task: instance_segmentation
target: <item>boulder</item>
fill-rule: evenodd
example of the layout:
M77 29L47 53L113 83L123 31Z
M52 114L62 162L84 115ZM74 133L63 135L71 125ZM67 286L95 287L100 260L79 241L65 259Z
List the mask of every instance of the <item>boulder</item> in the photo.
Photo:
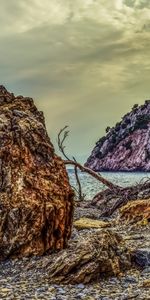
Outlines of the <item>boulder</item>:
M121 236L114 232L113 231L101 229L91 233L88 230L88 233L82 232L79 237L77 242L72 242L68 248L61 251L48 259L46 266L47 278L49 282L56 283L72 284L83 283L88 283L103 277L116 276L131 267L130 254ZM42 265L38 268L45 270L45 266ZM31 267L29 267L29 268L31 272ZM35 267L33 264L33 268Z
M79 230L85 229L98 228L103 228L110 227L111 225L111 223L106 221L100 220L96 220L88 218L82 217L84 218L80 218L79 220L74 221L74 226Z
M34 104L33 99L20 96L16 97L2 86L0 86L0 261L10 257L14 257L34 255L39 255L55 249L61 249L65 247L70 236L71 232L73 212L73 192L69 183L68 176L62 159L55 154L54 148L48 136L45 125L43 113L39 111Z
M150 199L145 200L145 199L143 200L138 200L130 201L124 206L119 210L119 220L120 222L125 224L130 223L135 223L141 225L148 225L150 221Z

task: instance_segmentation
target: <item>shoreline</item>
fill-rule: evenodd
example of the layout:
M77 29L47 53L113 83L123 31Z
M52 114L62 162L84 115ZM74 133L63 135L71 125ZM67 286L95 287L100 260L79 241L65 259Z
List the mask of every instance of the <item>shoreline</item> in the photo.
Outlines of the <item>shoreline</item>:
M121 274L118 277L114 276L108 278L102 277L92 283L88 284L79 283L74 285L68 284L67 285L54 283L50 283L49 275L48 272L51 265L51 261L56 258L56 254L55 254L20 259L10 260L9 259L4 262L0 263L0 299L11 300L15 299L18 300L35 299L48 300L46 299L55 300L73 300L77 299L82 300L116 300L135 299L144 300L149 299L149 289L146 285L150 278L150 267L147 266L143 267L135 267L135 266ZM122 236L126 242L128 248L142 248L143 246L149 248L150 244L149 227L125 226L124 227L116 225L116 226L113 225L109 230L115 231ZM88 232L94 233L102 229L94 229L94 228L78 230L75 226L73 226L72 235L68 247L75 245L80 238L86 236L87 231ZM82 217L88 215L88 211L77 206L75 209L75 219L78 219L81 213ZM95 217L97 220L96 210L95 208Z

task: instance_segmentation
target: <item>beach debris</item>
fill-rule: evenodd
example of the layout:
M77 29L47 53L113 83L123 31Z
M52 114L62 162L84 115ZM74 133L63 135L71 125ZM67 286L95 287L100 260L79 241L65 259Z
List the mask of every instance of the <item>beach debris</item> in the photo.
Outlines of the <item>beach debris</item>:
M101 191L94 196L92 200L88 202L89 206L89 207L94 206L94 207L98 207L101 212L101 217L105 217L110 216L117 210L131 201L135 200L139 200L139 203L146 203L145 200L150 199L150 179L148 179L143 182L139 182L138 184L131 186L126 187L119 190L112 189L106 189ZM139 199L139 195L143 194L143 199Z

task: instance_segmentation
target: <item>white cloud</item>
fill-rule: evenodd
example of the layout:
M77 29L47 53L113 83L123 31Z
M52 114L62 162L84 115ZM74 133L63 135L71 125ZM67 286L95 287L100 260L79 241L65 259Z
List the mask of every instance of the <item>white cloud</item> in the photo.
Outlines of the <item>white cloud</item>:
M102 135L105 127L113 124L136 102L142 102L149 94L149 75L150 65L149 61L150 43L150 9L147 1L119 0L38 0L1 0L0 21L1 30L0 35L1 50L0 61L0 73L1 83L6 84L9 89L16 93L35 97L40 108L45 112L47 120L47 128L54 133L61 127L68 123L74 133L69 150L72 154L76 152L86 155L93 142Z
M1 0L0 22L3 27L0 34L22 33L45 24L54 25L58 25L63 24L69 20L76 22L80 22L81 20L88 19L103 25L110 24L112 27L121 28L125 30L138 28L141 23L145 23L150 20L150 10L146 4L146 1L137 0L134 2L134 6L127 5L127 1L133 1L131 0L110 0L112 1L104 0L99 1L97 0L62 0L64 1L58 0L53 1L51 0L25 0L19 1L11 0L11 3L4 0ZM139 10L139 5L143 4L142 8Z

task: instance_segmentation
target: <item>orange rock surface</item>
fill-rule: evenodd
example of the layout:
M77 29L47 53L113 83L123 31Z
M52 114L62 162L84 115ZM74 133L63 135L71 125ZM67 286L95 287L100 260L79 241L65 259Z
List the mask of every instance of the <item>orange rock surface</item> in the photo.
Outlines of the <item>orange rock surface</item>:
M120 209L120 213L119 220L122 222L136 222L145 221L146 223L150 222L150 199L146 199L148 200L137 200L128 202L127 204Z

